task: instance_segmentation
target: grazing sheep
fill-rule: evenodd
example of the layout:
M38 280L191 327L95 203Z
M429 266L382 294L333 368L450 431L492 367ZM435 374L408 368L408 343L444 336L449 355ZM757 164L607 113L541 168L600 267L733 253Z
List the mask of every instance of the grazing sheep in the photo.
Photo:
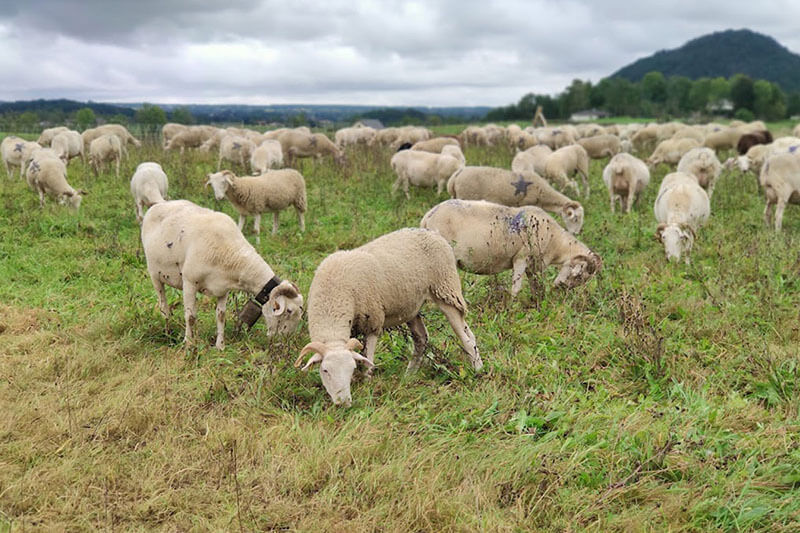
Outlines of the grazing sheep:
M395 127L389 127L377 131L376 135L373 139L369 144L372 145L377 144L385 147L393 144L398 138L400 134L400 129Z
M448 182L447 187L448 192L453 198L471 200L484 200L514 207L533 205L540 207L550 212L556 212L561 216L568 231L577 235L582 227L584 219L584 210L580 203L574 201L557 191L545 180L535 173L514 173L508 170L490 167L468 166L455 173Z
M31 179L30 172L31 170L35 171L38 170L40 161L46 158L53 158L61 160L66 163L54 149L42 147L34 147L33 150L28 153L22 165L22 177L26 178L27 182L31 189L36 190L35 181Z
M332 156L337 165L342 166L346 163L345 153L339 148L323 134L308 134L294 130L289 130L280 135L278 139L282 147L284 161L291 166L294 162L295 158L313 157L318 160L325 156Z
M211 185L217 201L227 197L239 214L238 228L243 230L246 215L254 215L254 230L260 243L260 224L261 214L265 212L273 212L273 222L272 235L278 232L279 212L290 206L294 206L298 215L300 231L305 231L304 216L307 207L306 186L302 175L294 169L269 170L259 176L249 177L239 177L227 170L208 175L206 185Z
M393 148L405 143L411 143L412 145L418 142L430 139L432 137L432 133L427 128L411 126L406 126L399 129L398 136L392 144Z
M543 127L534 130L534 134L539 144L545 144L555 151L561 148L574 144L576 140L575 135L566 127L560 127L556 128L550 127Z
M404 150L395 154L391 159L391 167L398 176L392 187L394 193L401 185L405 194L409 199L409 184L421 187L437 187L437 195L441 194L449 178L458 170L464 167L464 163L455 157L445 154L439 154L422 151Z
M238 164L244 167L246 162L250 160L251 155L255 148L254 143L248 139L240 136L228 135L221 140L219 152L217 170L219 171L223 160Z
M652 168L656 167L659 163L677 164L682 156L687 152L693 148L699 147L700 143L694 139L690 138L684 138L680 139L668 139L660 142L647 161L648 166Z
M378 132L371 127L361 126L357 127L343 128L336 131L334 135L334 143L340 148L352 145L370 145Z
M250 160L251 171L253 175L257 175L262 174L271 168L283 166L283 154L281 145L279 141L272 139L265 140L253 150Z
M706 134L705 129L701 126L684 126L676 131L670 138L674 140L685 138L690 138L694 139L702 144L705 138Z
M689 254L693 246L697 230L706 222L710 214L710 203L705 190L700 187L694 176L681 172L676 172L667 175L662 182L654 207L655 217L659 223L656 233L656 238L664 245L667 261L678 260L683 256L685 262L689 264Z
M25 164L30 158L30 154L35 150L42 147L36 142L26 141L24 139L14 136L9 136L4 138L0 144L0 151L8 178L13 178L11 167L19 167L20 171L20 177L24 176Z
M50 157L44 157L38 160L32 161L28 171L27 179L29 184L38 192L40 201L40 208L44 207L45 195L54 196L61 204L69 204L73 209L78 210L83 196L87 194L85 190L75 190L67 181L67 171L65 163L60 158Z
M579 145L570 145L558 149L550 155L545 163L545 172L544 176L552 183L556 183L562 190L566 187L572 187L577 195L579 193L578 186L571 176L577 173L581 176L584 198L588 198L590 193L590 187L588 178L589 164L589 157L585 149Z
M753 146L762 144L766 145L773 142L773 135L767 130L761 130L759 131L755 131L751 133L747 133L741 136L736 146L737 151L740 155L744 155Z
M571 288L584 283L600 268L602 263L598 255L593 252L565 230L547 213L535 206L509 207L485 201L449 200L435 206L424 215L421 222L421 227L439 232L452 246L459 268L477 274L495 274L513 268L511 294L514 298L522 288L523 276L526 273L533 293L534 276L550 265L558 265L559 273L555 281L555 287Z
M171 139L181 132L185 131L189 129L189 127L185 125L176 123L167 123L162 126L162 146L166 147Z
M135 202L136 216L138 223L142 223L144 209L149 208L157 203L164 202L167 196L168 180L162 168L158 163L152 162L143 162L137 166L136 170L131 180L130 189Z
M447 146L454 146L460 149L460 143L456 138L448 137L436 137L428 140L420 141L412 145L411 150L418 151L423 151L433 153L442 153L443 148Z
M84 153L88 152L92 141L106 134L112 134L118 137L123 146L127 144L132 144L135 146L141 146L141 142L130 134L128 130L124 126L117 124L108 124L85 130L81 135L84 143ZM127 154L123 150L122 154Z
M182 290L185 320L185 341L187 345L193 345L196 320L196 296L198 291L216 297L216 348L224 349L224 327L227 295L230 290L244 291L255 296L267 324L268 335L293 331L301 320L303 299L294 283L279 280L271 268L243 236L229 216L196 205L186 200L175 200L154 204L143 217L141 236L149 275L157 293L159 308L168 325L170 310L166 297L165 284Z
M632 146L637 152L641 152L648 146L652 146L658 139L658 132L659 134L658 126L654 124L651 124L640 128L630 137L630 139Z
M611 213L615 212L616 199L619 199L623 212L629 213L633 205L650 182L650 171L646 164L639 159L627 153L619 153L613 157L603 171L603 180L607 187L609 192Z
M772 223L774 217L774 228L776 232L781 231L784 211L787 204L800 204L800 157L792 153L780 153L771 156L765 161L759 176L759 183L764 189L766 203L764 213L765 224L769 227Z
M795 126L792 131L792 136L796 137L800 137L800 124L799 124Z
M302 350L294 365L299 367L307 354L313 353L301 370L306 371L314 364L319 363L322 382L335 405L351 406L350 382L357 363L362 362L370 371L374 366L375 350L380 334L385 329L407 323L412 335L415 349L407 371L415 371L421 364L427 344L427 333L419 311L426 301L432 301L445 315L475 371L481 369L483 364L479 354L475 337L464 319L467 310L453 252L444 238L434 232L417 228L406 228L387 234L353 250L335 252L322 261L316 270L309 292L308 321L311 340ZM364 355L357 353L363 345L352 336L364 335Z
M613 135L597 135L584 138L578 140L577 143L584 148L591 159L600 159L612 157L622 151L621 142L617 136Z
M51 141L51 147L59 156L63 160L68 163L73 158L79 156L84 159L84 147L80 133L74 131L68 130L60 132L53 137Z
M59 133L66 131L70 131L68 127L60 126L58 127L48 128L43 130L36 142L41 146L44 147L50 146L53 138Z
M89 148L89 161L96 177L104 163L108 161L115 161L116 169L116 177L119 178L119 171L120 161L124 152L123 146L119 137L114 134L104 134L91 141Z
M441 155L448 155L455 158L461 162L462 166L466 164L466 160L464 155L459 146L453 145L445 145L441 151Z
M739 140L743 133L741 130L735 127L728 127L726 128L720 128L707 134L702 144L702 146L710 148L716 151L728 149L735 149Z
M545 145L536 145L517 153L512 161L512 171L516 173L533 172L541 176L545 174L545 167L548 157L553 153L552 149Z
M182 155L186 148L199 148L205 145L210 139L216 135L217 129L204 126L191 126L174 132L169 137L165 137L164 150L169 151L179 149Z
M478 126L467 126L459 136L462 146L489 146L489 139L485 130Z
M677 171L686 173L693 176L697 179L699 185L707 192L709 200L711 199L716 182L722 170L722 166L713 150L704 147L702 148L693 148L681 157L677 167Z

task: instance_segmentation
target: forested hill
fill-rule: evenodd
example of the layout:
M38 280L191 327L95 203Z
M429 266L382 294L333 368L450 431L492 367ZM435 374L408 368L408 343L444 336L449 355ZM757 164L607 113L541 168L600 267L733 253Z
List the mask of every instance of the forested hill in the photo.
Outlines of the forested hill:
M640 59L614 73L609 77L622 77L634 82L642 79L650 71L660 71L665 77L674 76L685 76L691 79L722 77L727 78L739 73L745 74L755 79L764 79L778 84L786 92L800 91L800 55L791 52L772 38L746 29L717 32L694 39L677 49L660 51L648 57Z

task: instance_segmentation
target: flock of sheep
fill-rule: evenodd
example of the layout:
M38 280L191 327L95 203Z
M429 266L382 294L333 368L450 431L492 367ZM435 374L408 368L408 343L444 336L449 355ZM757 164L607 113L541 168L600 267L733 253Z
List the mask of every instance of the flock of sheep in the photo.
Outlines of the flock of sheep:
M297 157L332 158L338 166L346 165L346 151L355 144L385 150L397 177L392 190L435 186L439 195L446 189L452 198L430 208L417 228L399 229L354 249L332 253L317 268L309 290L307 314L311 340L294 363L305 371L318 363L322 381L335 405L351 405L350 383L359 362L371 374L378 338L385 328L408 324L414 346L409 372L421 366L428 338L419 310L429 300L443 312L474 369L483 367L476 340L465 320L466 308L457 268L478 274L493 274L512 269L512 296L518 295L526 276L533 290L536 276L550 264L560 268L554 285L568 289L584 283L602 268L602 258L575 237L583 227L585 212L578 198L589 196L589 160L610 158L602 173L613 213L618 202L627 213L650 182L650 169L663 162L677 168L662 180L654 207L658 237L669 260L688 260L695 236L710 216L710 199L723 166L757 173L766 198L765 221L779 231L786 203L800 203L800 125L791 136L774 140L762 122L734 122L729 125L641 124L601 126L595 124L541 128L470 126L457 136L434 137L428 129L416 127L373 129L359 124L337 131L333 140L305 128L283 129L262 133L242 129L168 124L163 127L164 150L218 150L217 172L206 176L217 200L228 199L239 214L238 225L228 216L184 200L167 200L168 178L158 162L142 162L130 182L148 270L164 318L170 315L164 286L173 286L183 292L186 344L194 343L197 292L216 297L217 348L223 349L227 294L233 289L253 295L238 319L250 326L263 315L270 335L294 331L302 318L304 299L296 284L280 279L242 234L246 215L254 217L254 230L259 240L261 214L273 212L273 234L278 231L278 212L291 206L298 212L300 231L305 231L306 187L302 174L290 167ZM119 165L128 144L141 145L123 126L109 124L78 133L64 128L46 129L35 143L7 136L0 147L8 176L16 166L43 203L48 194L78 210L85 192L69 186L66 167L72 157L87 157L96 174L107 161ZM507 143L517 150L510 169L466 165L462 146L489 146ZM222 167L223 160L252 170L252 176L240 177ZM716 154L723 149L739 151L722 165ZM646 162L630 154L651 150ZM564 228L549 213L560 216Z

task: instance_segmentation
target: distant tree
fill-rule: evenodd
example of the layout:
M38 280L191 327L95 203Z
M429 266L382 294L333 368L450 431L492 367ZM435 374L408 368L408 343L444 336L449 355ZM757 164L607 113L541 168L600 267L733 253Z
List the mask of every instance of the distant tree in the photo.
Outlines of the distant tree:
M723 77L717 77L710 80L709 93L710 101L715 102L730 98L731 85L729 81Z
M646 99L657 104L663 104L667 98L667 83L662 73L654 71L646 74L641 81L642 96Z
M734 111L742 108L754 111L754 102L755 98L754 89L754 82L749 76L738 74L731 78L730 83L730 92L732 101L734 106Z
M711 98L711 80L708 78L701 78L693 81L689 94L689 106L691 111L701 112L705 112Z
M611 114L619 116L621 115L636 116L640 115L642 102L641 91L639 85L635 84L624 78L612 78L605 86L605 93L606 108Z
M176 123L189 125L194 123L194 118L193 116L187 107L178 107L172 111L171 116L171 121Z
M786 111L785 98L782 92L778 86L765 80L756 80L753 85L754 101L753 108L754 114L760 118L772 121L782 119L785 115Z
M88 108L83 108L77 111L75 115L75 120L80 131L96 126L96 119L93 109L86 107Z
M308 119L305 113L301 112L291 116L289 120L289 124L293 127L307 126L308 122Z
M786 101L786 113L788 117L792 117L800 115L800 92L794 92L789 94Z
M17 126L20 131L29 132L33 132L37 125L39 118L36 112L30 111L26 111L17 116Z
M575 78L559 99L560 116L565 118L570 116L574 112L586 109L590 106L591 83L588 81L585 82Z
M747 122L753 121L755 118L753 112L746 108L739 108L734 114L734 118Z
M129 125L129 118L125 115L118 113L109 117L109 123L119 124L125 126Z
M150 128L154 128L162 125L167 122L166 114L162 108L156 105L145 103L135 114L135 118L136 122Z
M691 110L690 101L690 92L692 88L692 82L686 76L673 76L668 79L666 91L667 92L666 107L668 113L676 115L684 115Z

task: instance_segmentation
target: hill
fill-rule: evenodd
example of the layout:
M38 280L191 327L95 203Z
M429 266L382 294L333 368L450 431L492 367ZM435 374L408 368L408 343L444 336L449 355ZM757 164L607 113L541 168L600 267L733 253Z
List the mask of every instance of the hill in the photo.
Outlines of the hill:
M660 71L667 77L675 75L684 76L694 79L721 76L727 78L738 73L743 73L755 79L760 78L776 83L786 92L800 91L800 55L791 52L771 37L745 29L717 32L694 39L677 49L660 51L648 57L640 59L616 71L609 77L622 77L634 82L642 79L645 74L652 71Z

